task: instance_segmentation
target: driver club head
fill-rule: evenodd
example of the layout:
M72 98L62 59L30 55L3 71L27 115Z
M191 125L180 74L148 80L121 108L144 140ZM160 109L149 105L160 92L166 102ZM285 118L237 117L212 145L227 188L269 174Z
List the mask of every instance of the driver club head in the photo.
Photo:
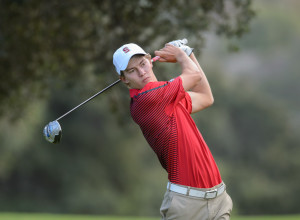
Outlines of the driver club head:
M59 143L62 136L62 130L60 125L58 121L57 120L49 123L44 127L43 133L46 140L51 143Z

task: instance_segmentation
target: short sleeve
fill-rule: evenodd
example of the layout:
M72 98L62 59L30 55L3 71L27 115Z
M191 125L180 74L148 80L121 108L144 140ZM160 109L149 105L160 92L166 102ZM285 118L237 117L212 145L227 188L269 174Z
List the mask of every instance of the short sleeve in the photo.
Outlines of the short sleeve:
M165 109L166 114L170 115L171 114L173 113L175 107L180 104L181 105L182 105L190 114L192 110L191 99L189 95L184 89L182 85L182 80L180 76L171 81L170 84L170 85L165 92L165 96L169 98L170 99L168 104Z

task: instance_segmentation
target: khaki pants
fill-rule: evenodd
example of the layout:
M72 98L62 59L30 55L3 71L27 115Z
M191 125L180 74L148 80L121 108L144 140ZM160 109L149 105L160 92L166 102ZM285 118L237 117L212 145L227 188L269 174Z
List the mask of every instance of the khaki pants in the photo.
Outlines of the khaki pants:
M162 216L162 220L226 220L230 219L230 215L233 206L232 201L229 195L225 191L217 197L213 199L205 199L183 195L167 190L164 197L160 210Z

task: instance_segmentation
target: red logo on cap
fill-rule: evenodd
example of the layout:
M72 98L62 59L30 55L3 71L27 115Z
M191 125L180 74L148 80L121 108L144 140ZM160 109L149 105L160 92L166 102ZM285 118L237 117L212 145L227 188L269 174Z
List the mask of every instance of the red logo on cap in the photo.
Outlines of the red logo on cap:
M130 51L128 47L124 47L123 50L126 54L127 53Z

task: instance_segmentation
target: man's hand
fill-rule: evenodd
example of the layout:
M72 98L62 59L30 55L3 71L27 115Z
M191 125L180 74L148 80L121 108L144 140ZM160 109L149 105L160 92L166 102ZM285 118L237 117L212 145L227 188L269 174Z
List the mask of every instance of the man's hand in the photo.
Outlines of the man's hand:
M176 63L180 57L185 56L186 56L183 51L178 47L175 46L171 44L166 44L164 48L160 49L159 51L155 51L155 55L160 57L159 61L162 62L169 62Z
M188 42L188 40L184 38L185 39L179 40L175 40L168 43L169 44L170 44L181 49L182 50L189 56L190 56L193 51L193 48L191 48L185 44L189 43Z

